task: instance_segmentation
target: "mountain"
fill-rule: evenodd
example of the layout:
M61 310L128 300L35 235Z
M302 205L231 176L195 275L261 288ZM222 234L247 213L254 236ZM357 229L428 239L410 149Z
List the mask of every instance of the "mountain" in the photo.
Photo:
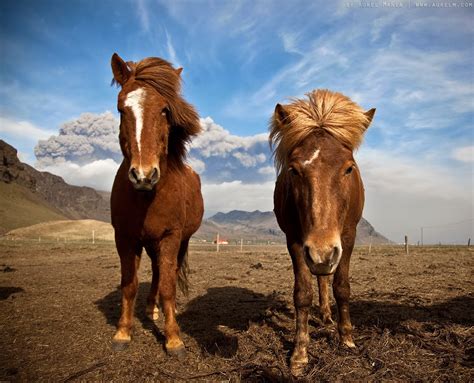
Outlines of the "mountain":
M241 237L245 240L261 240L277 242L285 242L285 237L278 226L274 212L262 212L258 210L250 212L234 210L227 213L220 212L205 220L196 234L195 237L208 240L215 239L217 233L219 233L220 237L229 240L240 240ZM362 218L358 225L356 243L359 244L367 244L371 243L376 244L389 243L389 240L375 230L371 224L366 220Z
M101 194L90 187L82 187L69 185L60 177L47 172L39 171L19 160L16 149L4 141L0 139L0 193L1 197L0 208L0 233L19 227L35 224L41 222L62 219L77 219L88 218L103 221L110 222L110 211L107 193Z

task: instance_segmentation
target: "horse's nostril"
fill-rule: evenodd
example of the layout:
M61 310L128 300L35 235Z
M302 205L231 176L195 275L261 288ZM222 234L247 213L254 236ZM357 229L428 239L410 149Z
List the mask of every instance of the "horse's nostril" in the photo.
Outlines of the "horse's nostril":
M306 244L303 248L304 252L304 256L307 258L310 258L310 250L309 246L306 246Z
M137 183L139 182L138 173L136 169L137 168L132 167L129 171L129 177L131 181Z
M150 177L151 182L157 182L157 181L159 177L158 168L154 167L152 173Z

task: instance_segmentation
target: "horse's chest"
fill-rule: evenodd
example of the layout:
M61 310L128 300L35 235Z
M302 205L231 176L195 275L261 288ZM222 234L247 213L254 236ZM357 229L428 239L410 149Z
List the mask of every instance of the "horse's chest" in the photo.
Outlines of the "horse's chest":
M145 195L135 198L131 198L127 201L120 201L122 203L112 204L112 211L114 229L134 237L147 238L159 238L167 231L180 226L185 219L185 204L182 199L170 198L169 195L164 195L156 194L153 199Z
M146 235L161 236L162 232L168 230L177 226L181 226L184 219L185 214L183 205L175 202L158 201L156 204L149 206L145 213L142 228L142 232Z

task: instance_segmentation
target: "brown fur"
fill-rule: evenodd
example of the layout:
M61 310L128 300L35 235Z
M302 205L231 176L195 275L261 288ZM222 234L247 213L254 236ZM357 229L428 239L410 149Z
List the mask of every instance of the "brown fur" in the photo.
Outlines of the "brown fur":
M308 314L312 302L313 288L312 274L317 275L320 298L320 309L324 323L332 323L328 293L329 275L334 273L333 289L339 312L338 330L342 343L350 347L354 347L348 304L350 292L349 279L349 262L355 240L357 224L361 217L364 203L364 192L360 174L352 154L353 149L358 146L374 115L375 109L365 112L345 96L325 90L316 90L309 94L307 100L296 100L288 106L277 105L271 123L270 142L274 150L278 176L274 193L274 209L279 225L286 235L288 249L292 259L295 278L294 297L296 312L296 333L295 346L291 360L291 370L296 375L301 374L308 360L307 347L309 342L308 325Z
M183 290L187 291L187 250L190 237L199 228L203 213L203 202L201 194L199 176L184 163L186 152L186 142L200 131L199 118L193 107L180 96L180 69L176 70L167 61L157 58L149 58L136 63L126 63L115 53L111 62L115 82L122 87L118 97L118 107L121 113L120 142L124 158L115 178L111 199L112 224L115 230L116 245L121 261L122 285L122 312L113 344L123 344L130 341L134 305L138 284L137 274L142 249L145 248L152 261L152 281L150 293L147 300L147 313L156 312L157 294L165 316L166 349L170 352L184 352L184 347L176 320L176 283L180 284ZM143 129L140 149L137 141L135 116L132 108L126 106L127 95L139 89L147 95L141 104L143 111ZM132 183L132 168L145 175L146 187L140 189L136 182ZM156 177L156 185L147 181L150 174Z

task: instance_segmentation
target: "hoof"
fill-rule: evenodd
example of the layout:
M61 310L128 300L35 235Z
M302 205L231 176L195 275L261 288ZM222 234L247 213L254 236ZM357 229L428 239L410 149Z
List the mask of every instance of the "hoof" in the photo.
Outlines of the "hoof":
M356 348L356 346L352 338L353 337L346 337L341 339L341 343L345 346L352 349Z
M323 324L327 326L330 326L335 324L334 320L333 320L330 315L329 317L323 317L322 320Z
M113 340L112 343L112 347L113 351L118 352L126 350L129 347L130 341L118 340Z
M169 356L172 357L179 359L183 359L186 355L186 350L184 345L182 345L175 348L166 348L166 351Z
M299 377L303 375L307 363L301 362L291 362L290 364L290 368L291 374L295 377Z

